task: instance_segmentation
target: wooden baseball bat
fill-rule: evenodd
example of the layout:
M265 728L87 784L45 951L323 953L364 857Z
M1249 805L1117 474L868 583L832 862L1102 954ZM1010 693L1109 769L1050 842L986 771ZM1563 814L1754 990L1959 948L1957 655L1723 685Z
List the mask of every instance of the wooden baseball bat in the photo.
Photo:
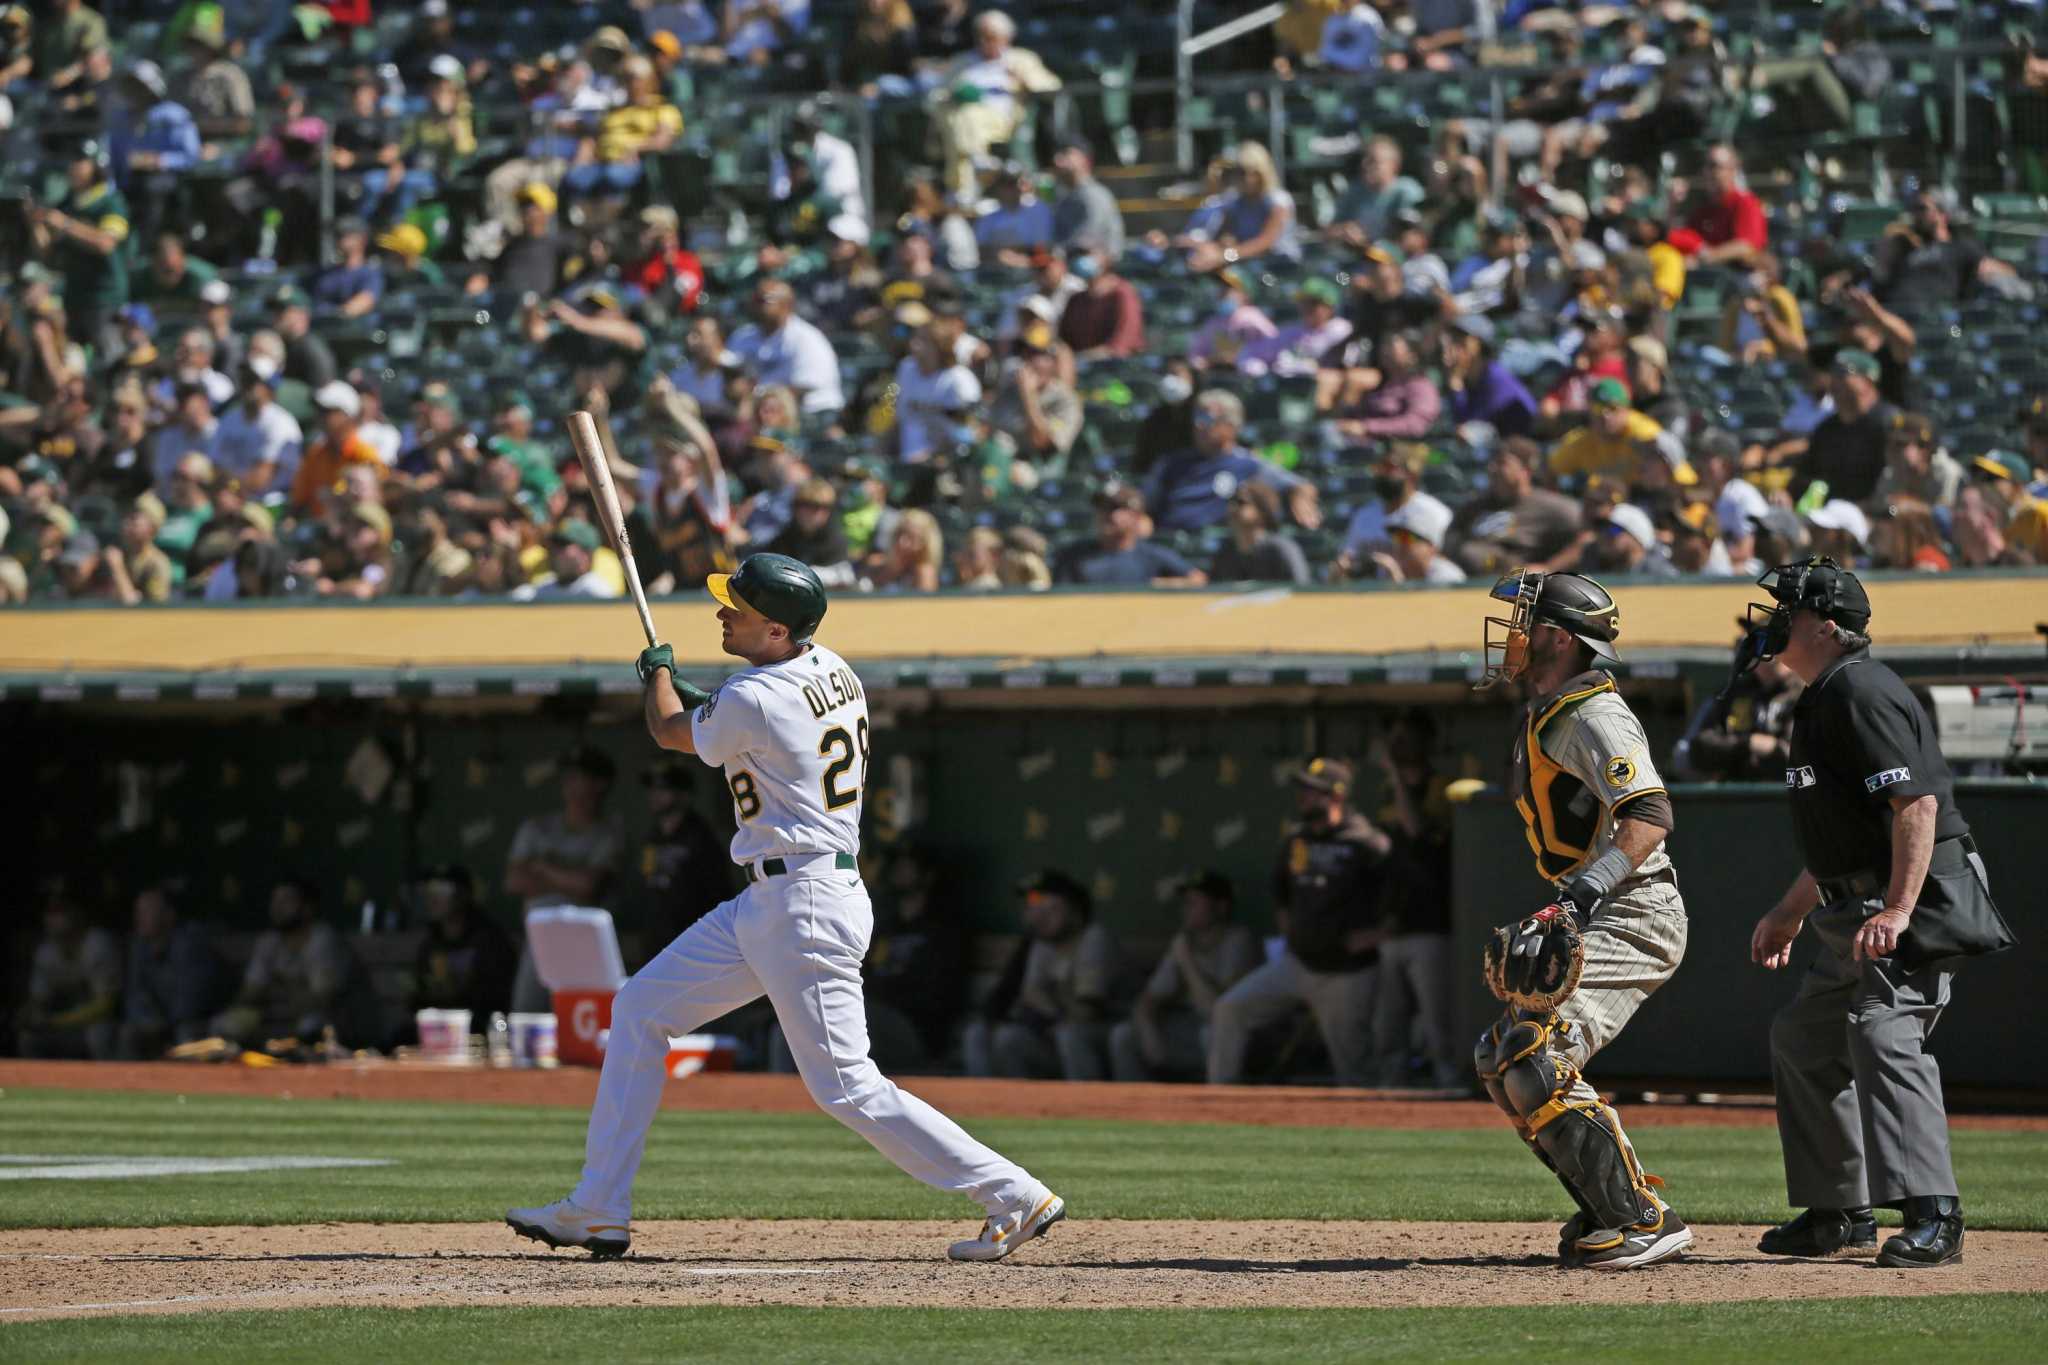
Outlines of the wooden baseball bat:
M614 482L596 420L590 412L580 410L570 414L567 422L568 434L593 492L597 513L603 529L621 558L627 581L648 645L659 643L631 547Z

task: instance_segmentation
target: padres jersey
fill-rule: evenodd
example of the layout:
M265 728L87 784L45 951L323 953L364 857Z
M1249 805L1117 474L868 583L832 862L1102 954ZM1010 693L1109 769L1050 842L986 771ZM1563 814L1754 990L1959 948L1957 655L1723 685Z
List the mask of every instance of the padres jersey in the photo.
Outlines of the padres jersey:
M744 863L763 857L818 853L857 854L862 803L870 750L870 726L862 685L846 662L830 650L814 644L793 658L776 664L751 667L728 678L691 717L696 751L705 762L723 769L733 802L738 828L729 850L734 861Z
M1612 845L1615 822L1632 800L1666 790L1652 762L1642 726L1618 694L1610 674L1596 669L1575 677L1556 693L1531 704L1515 744L1513 789L1540 876L1552 881L1562 881ZM1671 865L1662 843L1636 868L1635 877L1662 873Z

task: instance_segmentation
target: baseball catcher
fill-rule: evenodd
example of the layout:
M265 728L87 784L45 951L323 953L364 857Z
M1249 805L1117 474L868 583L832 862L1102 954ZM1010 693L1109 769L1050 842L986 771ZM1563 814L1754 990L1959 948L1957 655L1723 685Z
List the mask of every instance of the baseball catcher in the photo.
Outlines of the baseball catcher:
M1474 1061L1480 1080L1536 1156L1557 1175L1578 1208L1560 1230L1559 1254L1565 1264L1620 1271L1674 1258L1693 1242L1693 1233L1655 1191L1662 1183L1643 1172L1617 1115L1585 1080L1581 1070L1679 965L1688 925L1664 841L1673 824L1671 802L1650 758L1644 733L1606 669L1618 661L1619 609L1604 587L1582 574L1522 572L1500 578L1491 592L1511 613L1487 618L1483 688L1519 679L1530 698L1514 744L1512 787L1540 875L1555 887L1554 901L1517 923L1497 929L1484 948L1484 978L1508 1009L1478 1042Z

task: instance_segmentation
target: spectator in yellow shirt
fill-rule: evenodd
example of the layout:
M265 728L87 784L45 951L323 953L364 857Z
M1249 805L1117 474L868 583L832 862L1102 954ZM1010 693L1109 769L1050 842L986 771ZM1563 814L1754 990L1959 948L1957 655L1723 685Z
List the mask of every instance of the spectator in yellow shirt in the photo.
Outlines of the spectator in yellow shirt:
M602 116L594 146L586 141L575 164L566 169L562 188L573 198L599 193L625 195L642 179L641 157L668 149L682 132L685 123L679 110L665 99L653 62L636 55L623 63L620 69L627 88L627 102Z
M1651 284L1662 307L1667 310L1674 309L1684 295L1687 276L1685 256L1666 240L1663 216L1653 200L1637 199L1628 203L1621 211L1623 236L1648 260Z
M1767 253L1760 256L1727 301L1721 321L1720 348L1747 364L1774 357L1804 355L1808 343L1800 307L1793 293L1781 283L1778 258Z
M2003 504L2007 511L2005 534L2008 545L2027 552L2036 564L2048 564L2048 501L2035 496L2030 487L2034 471L2026 457L2010 451L1992 450L1976 457L1972 464L1973 473L1985 484L1996 501Z
M1550 454L1550 467L1554 476L1595 475L1627 484L1635 474L1639 455L1649 449L1658 453L1674 468L1686 463L1683 446L1651 417L1631 409L1628 389L1619 381L1608 377L1592 386L1589 424L1566 433Z

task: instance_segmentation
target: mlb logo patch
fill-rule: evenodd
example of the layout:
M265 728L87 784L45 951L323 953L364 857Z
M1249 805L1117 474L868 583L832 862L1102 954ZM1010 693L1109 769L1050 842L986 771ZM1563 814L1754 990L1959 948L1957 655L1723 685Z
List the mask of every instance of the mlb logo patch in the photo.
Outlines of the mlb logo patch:
M1907 781L1911 775L1908 768L1896 767L1873 774L1865 779L1866 792L1875 793L1887 786Z
M1785 770L1785 782L1789 790L1815 786L1816 781L1814 769L1809 765Z

